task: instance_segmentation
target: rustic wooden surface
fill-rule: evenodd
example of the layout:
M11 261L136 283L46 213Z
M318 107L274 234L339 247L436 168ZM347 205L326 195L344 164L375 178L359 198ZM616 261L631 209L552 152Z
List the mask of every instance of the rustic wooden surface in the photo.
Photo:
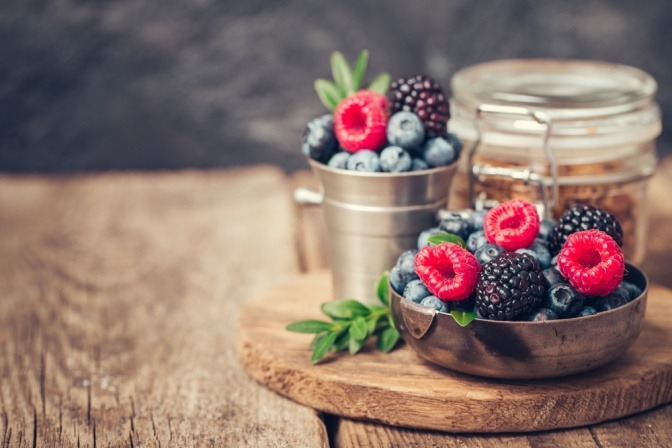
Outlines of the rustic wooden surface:
M318 209L300 211L301 227L289 196L292 187L310 177L304 172L289 179L273 168L255 168L225 171L152 174L112 174L69 177L0 176L0 378L0 447L29 446L328 446L327 435L319 414L289 401L255 384L235 359L233 334L234 317L242 301L300 271L326 267L327 255L318 241L324 241ZM672 405L634 416L584 428L527 435L459 435L406 429L346 419L327 418L331 446L590 447L672 446ZM670 247L672 206L667 199L672 188L672 159L668 159L651 184L652 221L648 260L644 266L654 282L672 287ZM306 251L299 257L296 246Z
M0 446L22 447L37 446L192 446L309 447L329 445L325 426L316 412L280 397L250 380L235 359L233 325L238 308L245 299L299 271L294 242L295 220L286 177L277 169L257 168L237 171L139 175L131 174L86 176L66 178L0 176L0 379Z
M323 319L318 305L331 297L329 273L324 271L298 277L285 284L264 292L247 302L240 311L237 331L238 356L250 374L273 390L298 402L323 411L352 418L376 421L398 426L460 432L524 432L583 426L641 412L672 400L672 290L656 286L650 287L645 324L641 335L625 355L604 367L582 374L557 379L518 381L490 380L452 372L422 360L407 344L388 354L370 348L354 358L346 353L330 357L326 362L314 366L310 361L310 335L290 333L283 328L290 322L302 319ZM268 309L267 303L274 303L273 309Z

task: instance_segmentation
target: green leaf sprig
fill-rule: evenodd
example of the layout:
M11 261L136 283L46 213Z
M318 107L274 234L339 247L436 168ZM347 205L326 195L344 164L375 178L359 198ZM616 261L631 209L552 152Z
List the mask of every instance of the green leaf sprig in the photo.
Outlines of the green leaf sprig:
M351 354L356 354L362 349L366 341L373 336L377 336L377 348L382 352L389 352L397 345L400 335L394 324L391 314L388 282L389 272L385 272L376 285L376 293L382 305L366 305L354 299L343 299L327 302L321 305L322 312L332 320L331 322L316 320L307 320L295 322L287 325L286 330L294 332L315 334L311 344L312 352L311 361L317 364L329 351L338 352L347 350Z
M318 96L323 105L329 110L333 112L340 101L356 92L362 88L369 58L369 52L365 49L360 54L354 64L353 68L350 67L347 61L342 53L337 51L332 53L330 60L333 81L321 78L315 81L314 86ZM364 89L372 91L385 95L388 89L391 79L390 74L383 72L374 77Z

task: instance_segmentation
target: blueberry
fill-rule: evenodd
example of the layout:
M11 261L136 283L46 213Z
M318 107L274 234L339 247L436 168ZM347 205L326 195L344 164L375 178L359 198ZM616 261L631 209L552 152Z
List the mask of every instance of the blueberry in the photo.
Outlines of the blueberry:
M567 283L560 283L551 287L548 291L546 299L546 306L557 314L561 318L575 317L584 305L585 297Z
M533 244L538 244L542 245L548 249L549 247L549 242L546 240L538 237L534 240Z
M590 306L584 306L579 312L579 317L584 317L593 315L597 313L597 311L594 307Z
M487 210L478 210L480 211L475 211L471 214L469 218L469 222L471 226L474 231L483 229L485 215L487 214Z
M445 140L454 148L457 155L458 155L458 157L462 150L463 146L462 142L456 134L452 133L447 133L444 137Z
M389 279L390 283L392 287L398 294L402 295L405 288L406 284L400 273L398 268L395 266L390 270Z
M408 152L398 146L388 146L380 153L380 167L382 172L401 172L410 171L412 167L412 159Z
M422 159L418 157L413 157L412 160L412 171L419 171L429 169L429 165Z
M515 252L522 253L526 253L534 257L538 261L541 268L545 269L549 267L551 263L551 256L549 251L545 245L534 242L529 249L519 249Z
M302 136L302 150L303 154L315 160L326 163L337 150L338 144L333 128L333 115L326 114L310 121L304 130Z
M620 286L621 287L628 291L628 297L630 301L635 299L641 295L643 291L636 285L630 282L624 281L623 281Z
M372 172L376 172L380 171L380 163L378 154L370 150L360 150L350 156L347 162L347 169L353 171Z
M445 302L449 310L457 310L470 312L475 310L475 294L473 294L466 299L459 301L453 301Z
M340 169L347 169L347 163L350 157L350 153L344 151L338 152L332 156L328 163L329 167Z
M541 274L545 277L547 289L549 289L553 286L560 283L566 283L567 281L561 273L556 267L550 267L543 270Z
M450 233L458 236L464 240L466 240L471 232L471 228L467 219L466 219L458 213L454 213L449 216L441 221L439 225L439 228L448 233Z
M423 157L427 164L431 167L445 166L450 164L457 158L457 154L452 145L442 138L438 137L428 139L425 143L422 150Z
M414 113L406 111L400 111L393 115L388 121L386 133L388 141L393 145L399 146L405 149L410 149L418 147L423 141L425 137L425 131L423 123L418 116Z
M488 262L495 259L500 255L506 252L502 247L492 244L488 243L480 247L474 254L478 262L482 265L484 265Z
M528 320L534 322L543 322L551 320L556 320L560 317L552 310L547 308L540 308L534 312L529 316Z
M431 295L431 293L422 282L423 281L419 280L413 280L408 283L404 289L403 296L407 299L411 301L416 303L420 303L424 298Z
M477 249L488 243L488 241L483 230L479 230L470 234L466 242L467 248L471 253L475 253Z
M538 237L538 238L542 239L546 241L548 240L548 237L551 231L556 224L556 223L557 222L552 219L548 218L541 220L540 227Z
M415 256L418 251L416 250L408 250L400 255L395 266L399 272L399 274L402 280L403 284L400 289L402 293L406 285L411 281L419 278L415 270Z
M594 298L594 304L595 308L600 312L607 311L617 308L624 305L629 302L628 296L623 294L624 293L620 291L616 290L604 298Z
M421 305L432 308L440 312L448 312L448 308L445 302L441 301L438 297L431 295L424 298L420 303Z
M419 236L417 244L419 249L423 249L422 248L429 245L428 238L436 234L444 233L440 228L436 227L422 231Z
M557 266L557 255L552 258L551 257L551 261L550 266Z

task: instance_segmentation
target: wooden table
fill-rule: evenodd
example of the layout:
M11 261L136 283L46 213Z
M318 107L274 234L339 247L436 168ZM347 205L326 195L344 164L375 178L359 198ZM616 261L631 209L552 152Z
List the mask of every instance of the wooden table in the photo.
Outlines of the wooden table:
M250 379L235 358L233 334L236 312L244 300L296 273L326 268L324 229L319 209L296 209L290 197L295 185L313 183L306 171L289 177L276 168L265 166L223 171L192 171L156 173L122 173L69 176L65 177L0 175L0 447L13 446L252 446L322 447L330 446L594 447L672 446L672 404L623 420L583 428L522 435L457 435L404 429L322 415L272 393ZM672 288L670 245L672 209L668 197L672 187L672 159L666 159L652 183L649 257L644 266L653 281Z

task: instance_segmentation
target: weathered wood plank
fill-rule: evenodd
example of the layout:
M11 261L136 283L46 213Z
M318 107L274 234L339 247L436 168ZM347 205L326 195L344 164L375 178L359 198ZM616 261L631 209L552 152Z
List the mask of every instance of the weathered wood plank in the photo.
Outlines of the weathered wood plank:
M262 168L205 173L119 174L57 178L0 176L0 345L0 436L5 446L327 446L325 426L314 411L284 399L251 381L235 359L233 325L239 305L248 297L299 270L294 242L295 217L287 179L278 169Z

